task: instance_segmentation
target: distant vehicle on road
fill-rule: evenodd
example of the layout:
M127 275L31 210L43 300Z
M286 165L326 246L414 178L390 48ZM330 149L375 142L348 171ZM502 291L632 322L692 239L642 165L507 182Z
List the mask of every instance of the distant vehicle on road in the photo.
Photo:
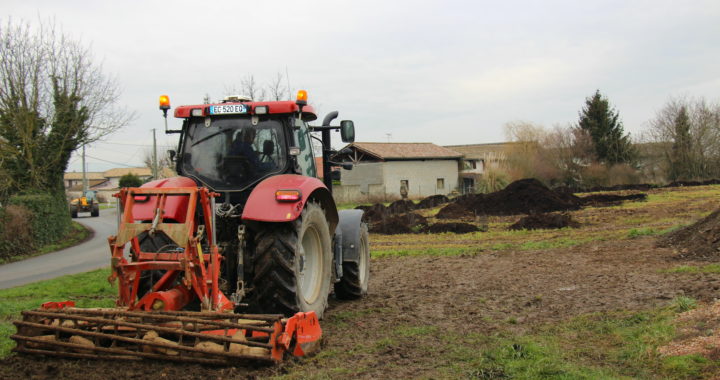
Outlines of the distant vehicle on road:
M99 217L99 203L98 203L95 191L88 190L83 193L81 197L71 200L70 205L70 212L72 218L77 218L79 212L89 212L92 217Z

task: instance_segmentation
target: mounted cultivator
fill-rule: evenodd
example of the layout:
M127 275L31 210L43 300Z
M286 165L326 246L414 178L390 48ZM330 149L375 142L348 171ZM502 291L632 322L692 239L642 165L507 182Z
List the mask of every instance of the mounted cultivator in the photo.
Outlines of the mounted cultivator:
M40 310L23 311L23 321L15 322L19 332L11 337L18 342L15 352L82 358L100 358L134 360L142 358L226 364L242 360L273 362L281 361L285 353L302 356L316 348L322 333L315 312L299 313L286 320L282 315L252 315L231 313L235 306L219 289L220 256L213 237L212 220L203 217L205 229L195 223L195 215L211 215L214 194L203 188L126 188L119 192L121 210L118 235L109 237L112 273L108 281L119 281L118 309L76 309L71 301L45 303ZM139 237L158 234L170 239L172 243L156 252L142 251ZM184 214L168 215L178 200L187 205ZM179 311L193 300L198 301L201 312ZM145 216L151 209L153 217L150 223L134 223ZM161 273L155 283L147 284L151 275ZM166 224L164 216L172 216L172 222ZM139 291L150 290L139 298Z
M41 309L23 312L23 320L15 323L19 331L11 337L17 342L16 352L81 358L138 359L160 359L236 365L245 361L278 362L286 355L302 356L318 349L322 333L319 323L333 291L337 299L357 299L366 294L369 271L369 238L360 210L337 210L332 197L331 165L346 165L330 162L330 131L339 129L345 142L355 139L352 121L343 121L340 127L329 126L338 113L330 113L321 126L308 126L305 122L316 119L303 90L296 101L256 102L234 96L219 104L178 107L174 116L184 119L182 130L165 131L181 134L176 170L181 176L153 181L138 188L123 188L118 194L118 234L108 238L111 256L111 281L118 284L117 308L99 309L75 308L74 302L46 303ZM322 132L325 183L313 177L315 172L310 132ZM161 109L166 117L169 106L167 97L161 97Z

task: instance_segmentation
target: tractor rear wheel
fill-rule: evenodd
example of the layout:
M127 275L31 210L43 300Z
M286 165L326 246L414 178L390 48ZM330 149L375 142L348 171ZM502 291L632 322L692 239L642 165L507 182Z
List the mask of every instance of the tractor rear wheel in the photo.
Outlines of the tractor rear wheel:
M368 226L363 222L360 227L360 245L358 248L358 262L343 262L343 275L340 281L335 284L335 293L337 298L345 300L357 299L367 294L368 288L369 272L370 256Z
M92 208L91 215L93 217L98 217L99 215L99 206L98 204L94 204Z
M323 209L317 203L307 203L299 219L290 223L266 223L261 225L255 236L255 253L253 257L254 274L253 279L254 298L253 303L261 313L279 313L289 316L297 312L314 311L320 319L326 307L331 284L332 263L331 239L328 223Z
M78 217L78 211L77 207L73 207L72 209L71 207L71 218L73 218L73 219Z

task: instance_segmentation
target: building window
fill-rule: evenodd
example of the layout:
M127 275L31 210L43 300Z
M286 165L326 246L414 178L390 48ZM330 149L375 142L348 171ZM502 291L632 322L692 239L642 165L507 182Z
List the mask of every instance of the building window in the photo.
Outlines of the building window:
M445 188L444 178L437 178L437 189L440 190Z

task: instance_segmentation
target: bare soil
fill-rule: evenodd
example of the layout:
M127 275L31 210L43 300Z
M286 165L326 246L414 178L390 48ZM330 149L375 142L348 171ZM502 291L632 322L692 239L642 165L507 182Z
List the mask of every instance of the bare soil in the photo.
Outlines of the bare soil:
M476 215L507 215L541 213L557 211L579 210L582 205L581 199L570 193L551 190L536 179L522 179L509 184L505 189L489 194L474 194L457 198L454 202L440 210L436 217L443 219L454 219L470 217Z
M150 362L122 362L77 360L19 356L15 355L0 361L0 379L164 379L252 379L288 374L304 374L343 368L342 378L438 378L434 361L438 353L429 352L420 345L392 345L372 350L360 349L376 342L380 342L399 326L431 326L452 335L470 332L487 335L529 333L546 323L561 322L573 317L589 313L622 310L640 310L667 305L673 298L682 295L710 304L720 293L720 273L666 273L667 269L682 265L706 265L709 259L720 263L720 256L694 258L670 246L657 247L655 237L647 236L633 239L613 239L593 242L570 248L493 251L464 256L414 256L374 258L372 262L369 295L361 300L349 302L332 301L323 322L324 336L322 357L291 360L276 366L215 368L200 365ZM701 204L677 203L672 210L660 207L651 211L643 210L644 215L656 220L672 214L694 213L710 207L718 208L717 201L713 199ZM595 225L581 228L603 228L602 221L634 212L618 208L598 208L586 217L595 221ZM353 362L337 353L355 352Z
M526 216L520 219L520 220L509 227L510 230L535 229L557 229L569 227L572 228L576 228L580 227L580 224L572 218L570 214L564 213L546 213L544 214L535 214Z
M619 310L639 310L667 304L670 299L682 294L704 302L713 301L720 289L720 274L673 275L659 272L678 263L676 253L670 248L656 248L654 238L604 242L585 246L581 249L563 249L491 253L466 257L394 257L373 260L370 295L363 300L352 302L332 302L328 314L328 323L324 324L323 350L350 351L365 343L382 339L384 333L400 325L433 326L447 331L462 332L471 327L473 332L491 334L500 331L526 332L544 323L559 321L586 313ZM196 378L239 379L264 377L325 365L341 365L336 363L303 359L271 367L249 368L245 367L215 368L190 364L157 363L144 361L131 363L13 356L0 362L0 379L114 379L145 378L192 379ZM377 378L411 378L426 370L427 352L404 346L391 352L363 353L364 359L376 362L374 367L360 369L350 377ZM365 313L365 317L348 324L333 323L333 316L347 313ZM353 368L352 363L344 363L345 368ZM511 317L517 324L506 324Z
M692 259L703 260L716 261L720 260L720 208L706 217L691 225L673 232L658 241L658 246L674 247L680 252L679 257Z

